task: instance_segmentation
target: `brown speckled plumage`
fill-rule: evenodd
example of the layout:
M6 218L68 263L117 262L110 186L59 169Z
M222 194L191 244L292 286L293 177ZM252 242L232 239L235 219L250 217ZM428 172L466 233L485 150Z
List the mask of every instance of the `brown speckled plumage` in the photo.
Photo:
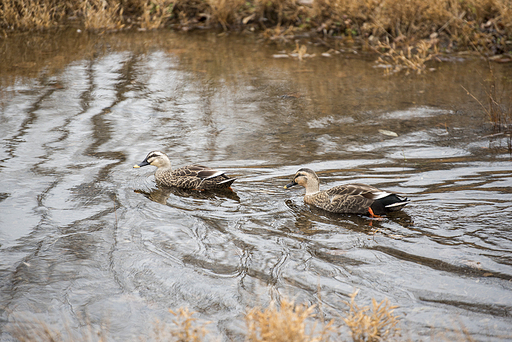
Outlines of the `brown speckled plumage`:
M369 214L381 215L391 211L399 210L408 203L408 199L392 192L381 190L372 186L361 184L352 184L337 186L327 190L319 191L319 179L314 171L306 168L302 168L296 172L291 183L285 186L286 189L297 184L306 187L306 193L304 197L304 202L308 204L333 213L350 214Z
M185 189L205 190L224 189L230 188L231 184L237 179L225 176L224 172L199 165L190 165L172 171L170 160L167 155L160 151L152 151L147 156L143 162L134 166L136 168L151 165L156 166L155 179L158 184L173 187Z

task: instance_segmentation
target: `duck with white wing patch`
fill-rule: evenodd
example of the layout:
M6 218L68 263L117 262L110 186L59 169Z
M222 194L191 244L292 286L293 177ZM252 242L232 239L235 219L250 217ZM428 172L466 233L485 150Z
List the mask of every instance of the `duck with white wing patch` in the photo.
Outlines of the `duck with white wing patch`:
M301 168L296 173L290 183L284 186L285 189L298 185L305 187L306 191L304 198L305 203L333 213L348 214L365 214L374 217L385 214L389 212L400 210L410 201L406 198L393 192L386 191L364 184L352 184L336 186L328 190L320 191L319 186L320 182L318 177L313 170L306 168Z
M224 172L199 165L190 165L179 168L172 171L170 160L166 154L160 151L151 151L141 163L133 166L134 168L138 168L149 165L156 166L155 179L157 184L171 187L175 187L185 189L200 190L231 189L231 184L237 179L226 176Z

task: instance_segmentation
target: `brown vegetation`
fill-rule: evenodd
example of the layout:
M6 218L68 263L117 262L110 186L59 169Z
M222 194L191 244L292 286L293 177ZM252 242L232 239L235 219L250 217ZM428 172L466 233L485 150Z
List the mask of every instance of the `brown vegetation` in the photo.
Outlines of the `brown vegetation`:
M203 341L208 332L206 326L210 322L199 322L198 319L194 317L195 312L191 311L186 308L180 308L175 312L169 309L169 311L174 317L171 326L159 322L155 328L155 333L154 340L159 341L195 342Z
M359 307L355 302L357 291L351 295L351 301L347 303L349 310L341 320L332 319L327 322L322 319L322 315L316 313L317 305L300 305L286 299L282 299L279 305L272 303L266 308L253 308L246 313L245 318L247 328L246 341L251 342L286 342L291 341L316 342L340 340L339 331L343 322L350 328L353 342L369 342L387 340L398 332L398 319L393 313L394 307L389 305L387 299L378 304L373 300L372 308L367 306ZM93 329L89 321L79 330L73 330L69 325L65 324L63 329L54 328L39 320L25 317L21 320L10 323L8 331L16 340L23 341L104 341L111 339L106 335L105 326L101 330ZM171 324L157 322L151 340L160 341L198 342L212 339L205 325L210 324L194 317L195 313L185 308L181 308L175 311L169 311L173 316ZM341 338L346 341L346 336Z
M247 340L253 342L279 342L283 341L314 342L327 341L330 333L334 330L333 325L334 321L332 320L326 324L323 324L317 329L316 325L311 324L310 320L315 317L315 306L297 305L290 301L283 299L278 308L273 302L267 309L253 308L246 315L246 323L248 331L247 336Z
M386 68L385 70L389 73L394 72L398 72L403 69L416 71L419 74L425 71L426 67L426 62L434 58L437 53L437 48L433 40L422 40L414 46L407 46L402 49L397 49L395 43L392 44L379 42L374 49L379 55L377 62Z
M41 342L80 341L108 341L106 331L108 331L108 326L103 326L99 329L95 329L87 319L81 327L75 328L64 322L63 327L52 327L42 320L30 317L30 315L25 315L9 325L6 330L17 342L32 342L37 341Z
M336 341L370 342L387 341L409 341L411 339L400 337L399 317L393 313L396 306L391 306L387 299L377 303L373 298L371 306L359 306L355 301L358 291L354 291L347 302L348 310L340 316L327 322L322 319L323 315L316 305L300 305L283 298L278 306L273 302L266 308L253 308L246 313L245 318L247 330L245 338L246 342L284 342L295 341L313 342ZM117 338L110 336L108 323L95 328L87 318L80 327L74 328L65 322L58 328L50 326L44 321L24 315L5 326L8 333L17 341L63 342L68 341L109 341ZM180 308L176 311L168 310L172 314L171 323L156 322L153 334L132 338L137 341L171 341L182 342L221 341L220 337L213 336L206 326L211 324L195 317L196 313L185 308ZM465 327L461 326L435 333L431 336L439 341L455 340L460 342L475 341ZM350 337L340 332L348 327Z
M493 134L489 135L489 138L506 137L508 153L512 153L512 101L509 93L503 91L498 83L491 64L489 62L490 79L485 81L488 83L488 89L486 92L487 97L484 103L463 87L467 94L475 100L481 107L486 115L489 122L492 126ZM484 104L486 101L487 105Z
M512 2L507 0L314 0L111 0L4 0L0 5L0 28L6 33L12 30L46 29L68 24L71 19L77 20L80 26L90 30L115 30L127 28L152 29L166 27L187 30L199 27L220 27L226 30L245 30L266 32L267 36L293 36L299 32L339 38L346 43L358 42L376 47L379 42L409 46L416 46L419 41L428 39L441 49L449 50L475 48L488 54L498 54L512 51Z
M378 304L373 298L371 308L368 306L359 307L355 301L358 291L351 294L351 300L347 303L349 307L349 311L347 315L343 320L350 329L353 342L370 342L387 341L399 333L398 325L399 321L397 316L393 314L394 310L397 306L391 306L386 298Z

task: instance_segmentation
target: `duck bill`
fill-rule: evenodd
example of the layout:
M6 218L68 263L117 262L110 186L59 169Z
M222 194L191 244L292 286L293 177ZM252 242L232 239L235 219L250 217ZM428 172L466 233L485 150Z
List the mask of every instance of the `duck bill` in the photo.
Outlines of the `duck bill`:
M284 186L284 189L289 189L289 188L294 186L298 184L298 183L291 181L293 182L291 182L288 184Z
M139 164L134 165L133 168L139 168L144 166L151 165L146 161L148 160L145 160Z

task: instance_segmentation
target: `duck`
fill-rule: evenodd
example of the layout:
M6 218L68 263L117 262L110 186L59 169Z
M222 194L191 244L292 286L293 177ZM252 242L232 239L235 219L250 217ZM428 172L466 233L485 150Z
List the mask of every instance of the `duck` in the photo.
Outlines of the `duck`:
M345 214L359 214L368 215L372 217L379 217L393 211L397 211L403 208L410 200L405 197L393 192L382 190L372 186L363 184L350 184L337 186L327 190L320 191L320 182L318 177L314 171L308 168L301 168L294 175L291 182L283 187L286 189L298 185L305 187L306 191L304 198L305 203L332 213Z
M168 156L164 153L160 151L151 151L141 163L133 166L133 168L138 168L150 165L158 167L155 173L155 179L158 185L183 189L196 190L205 191L203 190L227 189L231 189L231 185L237 179L229 177L222 171L199 165L190 165L179 168L173 171L171 167L171 162Z

